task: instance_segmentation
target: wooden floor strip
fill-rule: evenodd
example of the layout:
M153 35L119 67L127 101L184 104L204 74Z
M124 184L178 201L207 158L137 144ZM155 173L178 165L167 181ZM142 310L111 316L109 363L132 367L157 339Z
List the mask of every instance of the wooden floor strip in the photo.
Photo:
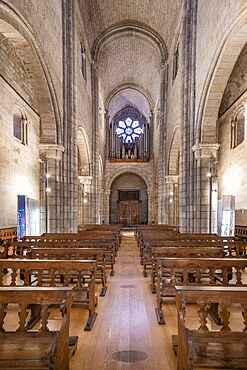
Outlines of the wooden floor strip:
M72 308L71 327L71 335L79 335L77 351L70 361L70 370L116 370L124 369L143 370L175 370L177 365L177 359L173 352L172 345L172 334L177 334L177 327L176 310L174 301L167 303L164 309L166 313L166 325L158 325L155 312L156 302L156 295L152 294L150 288L150 275L146 279L142 275L142 268L140 264L139 253L134 235L129 232L124 234L122 243L116 261L114 277L108 276L108 289L105 297L99 297L97 309L98 315L92 331L87 333L83 329L83 317L87 315L81 307Z

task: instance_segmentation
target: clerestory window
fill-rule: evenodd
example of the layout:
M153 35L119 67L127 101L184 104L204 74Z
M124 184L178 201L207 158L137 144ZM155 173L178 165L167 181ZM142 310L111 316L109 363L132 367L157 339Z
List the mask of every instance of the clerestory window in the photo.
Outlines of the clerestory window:
M20 109L16 107L14 107L13 112L13 134L23 145L27 144L27 121L25 117Z
M244 140L245 132L245 121L244 112L242 111L238 113L235 118L232 122L231 129L231 147L232 149L236 147L241 144Z

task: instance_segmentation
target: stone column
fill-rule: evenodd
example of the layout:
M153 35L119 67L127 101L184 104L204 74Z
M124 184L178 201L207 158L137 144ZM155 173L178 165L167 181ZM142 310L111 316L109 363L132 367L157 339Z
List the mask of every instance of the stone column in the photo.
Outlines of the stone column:
M166 218L165 223L168 224L173 225L178 224L179 217L178 212L178 186L179 176L177 175L169 175L165 176L165 185L166 183L165 190L166 210Z
M195 186L197 181L196 176L197 177L195 160L191 149L195 142L195 134L196 130L195 117L195 90L196 62L196 51L197 9L197 0L184 0L184 7L183 29L182 33L183 37L181 44L181 50L182 48L180 67L182 71L182 80L183 84L182 88L183 112L181 127L181 158L179 172L180 176L179 191L179 209L180 213L179 218L179 226L180 232L194 232L196 227L195 222L195 215L197 196Z
M81 203L81 208L79 211L79 215L81 215L81 220L79 220L80 224L90 224L90 219L89 210L91 207L90 202L90 198L92 178L91 176L78 176L81 191L80 189L81 198L79 202L80 205Z
M103 210L102 216L104 216L105 223L108 224L110 223L110 189L108 190L104 190L103 195Z
M92 219L91 223L94 224L98 223L99 202L98 193L99 163L99 92L98 69L98 64L93 61L91 70L92 82L92 99L93 115L92 120L93 118L92 141L92 171L91 173L93 178L92 181L92 192L91 197L92 201L91 206Z
M78 195L78 177L77 154L77 133L76 110L76 85L75 81L76 75L76 41L76 2L69 0L63 0L62 3L63 41L62 57L63 77L63 109L62 114L63 118L62 143L64 145L65 149L63 157L61 174L62 178L61 185L61 189L62 215L56 215L62 219L57 231L66 232L73 232L77 231L78 219L77 221L78 211L78 207L77 203Z
M217 183L216 162L218 151L220 145L216 143L214 144L208 144L198 143L192 147L196 161L197 169L197 180L196 189L197 193L196 208L195 217L196 225L195 232L201 233L205 233L209 232L216 233L217 231Z
M61 166L64 149L63 145L49 144L39 144L40 158L40 178L41 182L40 187L40 194L41 222L41 233L46 232L56 232L57 230L61 231L61 225L63 221L63 204L61 187L62 177L62 170Z
M164 187L165 166L166 160L166 142L167 120L167 95L168 73L168 65L169 64L165 63L161 65L161 75L160 98L160 145L159 152L158 175L158 206L159 204L158 213L158 223L165 223L165 217L166 219L165 210Z

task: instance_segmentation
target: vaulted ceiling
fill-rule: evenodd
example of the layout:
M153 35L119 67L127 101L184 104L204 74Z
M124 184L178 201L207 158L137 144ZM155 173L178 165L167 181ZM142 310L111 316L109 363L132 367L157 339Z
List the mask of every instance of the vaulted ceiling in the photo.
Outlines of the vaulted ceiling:
M85 30L92 52L92 58L97 61L101 95L105 104L111 96L114 101L122 106L124 101L128 104L136 106L143 114L147 115L147 100L152 110L159 100L161 73L161 66L168 58L172 44L175 40L183 2L182 0L79 0L81 11L85 26ZM118 99L114 99L113 91L117 91ZM116 112L116 108L111 104L111 109ZM139 98L144 91L145 98ZM121 85L123 92L121 97ZM138 91L137 95L132 93Z

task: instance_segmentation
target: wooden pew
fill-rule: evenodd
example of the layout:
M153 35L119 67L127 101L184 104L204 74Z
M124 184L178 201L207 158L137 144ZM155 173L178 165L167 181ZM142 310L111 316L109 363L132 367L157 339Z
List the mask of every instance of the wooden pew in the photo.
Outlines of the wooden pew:
M177 294L178 330L178 336L173 336L173 341L175 348L178 340L178 370L191 370L195 368L222 369L247 369L247 323L246 319L247 305L247 287L232 287L176 286ZM210 303L217 303L220 307L220 311L222 322L222 328L215 328L210 321L207 308Z
M45 233L40 236L40 240L46 240L67 241L69 240L74 241L78 240L85 241L101 241L114 242L116 255L121 243L121 241L117 232L108 230L104 231L105 230L101 231L83 231L79 233ZM26 238L22 240L27 240L28 237L24 237Z
M246 275L244 272L245 267L247 267L247 259L243 258L162 258L158 260L159 268L158 266L157 294L157 302L156 315L159 324L165 324L164 315L162 309L163 300L167 297L175 297L176 293L175 287L180 285L187 286L199 285L208 286L216 286L220 285L227 286L240 286L247 285ZM212 307L211 314L217 324L220 324L217 307Z
M0 258L7 258L7 248L5 244L9 241L12 241L17 240L17 227L11 227L7 228L0 228Z
M241 240L246 241L247 239L247 226L235 225L235 236L237 240Z
M163 243L167 243L171 242L171 246L175 246L174 242L185 241L183 242L191 241L204 242L209 241L207 242L211 241L234 242L233 238L216 236L215 234L178 234L174 235L170 234L163 234L155 233L157 234L150 236L152 235L145 236L139 245L141 261L141 264L143 264L143 259L145 258L145 254L149 251L152 246L162 246Z
M22 241L8 242L7 245L8 251L8 255L13 258L20 258L20 256L25 256L33 247L38 248L73 248L90 249L88 248L97 249L101 249L106 251L106 259L105 263L110 269L110 275L114 276L115 271L114 270L115 258L116 256L115 251L114 242L110 241L84 241L78 240L74 241L68 240L56 241L52 240L52 241L41 240L39 241Z
M96 260L96 264L97 266L95 280L100 280L102 287L100 294L100 296L105 296L107 289L106 280L107 282L106 265L106 261L107 249L95 248L53 248L55 247L49 248L39 248L31 247L31 250L27 253L27 257L32 259L36 259L69 260Z
M220 247L224 251L226 256L243 257L247 257L247 243L242 241L205 240L197 240L191 239L183 240L180 239L176 240L170 240L154 241L149 243L144 249L142 263L144 266L144 271L142 275L147 276L147 271L146 273L147 266L152 266L153 261L153 257L152 252L155 248L170 247L185 247L193 249L196 248L201 247Z
M152 294L157 292L156 285L156 281L158 272L160 268L160 259L165 258L221 258L226 257L223 249L219 246L213 247L209 246L205 246L193 248L185 246L180 246L176 247L154 247L151 249L152 259L151 287Z
M71 294L72 288L68 287L48 287L44 288L38 287L0 287L0 368L5 369L31 369L29 370L40 369L69 370L69 359L70 355L69 342L69 322L70 318ZM41 307L40 324L38 329L28 330L27 325L30 305L38 305ZM49 329L48 321L51 305L60 305L61 324L59 329L53 330ZM12 313L11 326L8 330L8 317L13 310L13 305L18 307L18 316L14 321Z
M51 287L62 286L70 286L74 287L72 294L73 303L78 303L86 305L89 313L87 321L84 330L91 330L97 316L95 309L96 304L95 287L96 261L90 260L42 260L20 259L2 259L0 262L0 286L47 286ZM4 269L8 269L8 275L4 274ZM37 312L37 318L39 318L39 312Z

